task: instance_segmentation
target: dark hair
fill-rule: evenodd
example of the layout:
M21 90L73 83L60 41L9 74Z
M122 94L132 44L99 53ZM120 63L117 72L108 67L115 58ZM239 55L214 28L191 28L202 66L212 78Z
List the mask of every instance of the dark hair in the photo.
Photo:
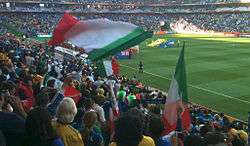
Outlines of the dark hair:
M9 71L7 67L5 66L1 68L3 74L9 74Z
M96 121L98 118L97 114L95 113L97 112L91 111L90 112L86 112L84 116L83 120L85 127L81 134L84 139L84 144L88 146L89 145L93 145L97 146L101 145L102 141L99 139L98 141L97 139L93 140L91 135L92 131L94 134L95 132L93 129L94 126Z
M142 111L136 108L132 108L128 110L125 114L127 115L131 115L135 116L139 118L141 123L142 123L142 127L146 126L145 125L145 116Z
M232 146L245 146L245 143L239 138L234 138L232 141Z
M126 115L128 114L121 116L115 123L115 138L117 145L118 146L138 146L143 137L143 130L142 123L139 117L132 115Z
M149 121L149 131L151 135L152 138L156 141L157 141L157 139L161 137L161 135L164 130L164 126L162 120L159 116L152 116Z
M194 135L190 135L186 137L184 141L184 146L207 146L205 142L200 136Z
M224 143L226 141L224 140L225 138L221 133L217 133L215 132L213 133L209 133L205 135L205 140L207 144L214 145L221 143Z
M1 130L0 131L0 146L6 146L6 142L5 137Z
M32 81L32 77L28 75L29 76L25 76L23 80L24 83L27 84L28 84L29 81Z
M46 109L42 107L37 107L39 108L33 108L35 109L31 110L27 117L25 125L26 129L29 146L51 146L54 139L58 138L57 137L52 127L51 123L52 117L51 117Z
M45 107L49 102L49 96L47 92L47 91L44 90L43 92L43 90L36 96L35 101L36 106L41 106Z
M11 90L16 89L16 87L14 83L12 82L3 81L2 83L1 81L0 90L5 90L6 92L6 90L10 91Z
M85 109L90 109L92 106L93 102L91 98L86 98L84 102L84 105Z
M212 132L213 130L211 125L208 124L210 123L205 123L205 124L202 128L201 126L200 132L201 136L205 136L205 134L209 133L207 132Z
M48 87L54 87L55 83L55 79L52 79L48 81L47 84Z

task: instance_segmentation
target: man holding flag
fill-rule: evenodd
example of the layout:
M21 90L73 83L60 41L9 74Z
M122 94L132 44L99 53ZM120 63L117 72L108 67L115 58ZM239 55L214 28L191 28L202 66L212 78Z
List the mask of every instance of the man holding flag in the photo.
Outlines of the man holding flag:
M165 130L164 134L168 134L173 131L177 131L188 130L190 127L191 122L189 110L187 105L188 105L187 83L186 76L185 64L184 57L184 52L185 44L184 42L183 46L182 50L181 50L177 65L176 66L175 73L171 82L170 87L168 93L168 97L166 100L164 114L164 120Z

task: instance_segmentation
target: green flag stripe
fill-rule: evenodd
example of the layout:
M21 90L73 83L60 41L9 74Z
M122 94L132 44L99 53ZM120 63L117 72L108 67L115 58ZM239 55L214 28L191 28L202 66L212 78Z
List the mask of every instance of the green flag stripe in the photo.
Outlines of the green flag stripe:
M185 44L184 42L183 47L180 53L180 54L176 68L174 78L175 78L177 82L179 87L178 91L181 96L183 101L188 102L187 84L186 75L185 63L184 56L184 52Z
M140 28L137 28L129 34L124 37L119 39L108 45L100 49L96 49L90 52L89 54L89 58L93 61L94 61L105 58L109 56L114 55L121 51L125 50L138 44L148 38L152 36L152 32L147 32Z

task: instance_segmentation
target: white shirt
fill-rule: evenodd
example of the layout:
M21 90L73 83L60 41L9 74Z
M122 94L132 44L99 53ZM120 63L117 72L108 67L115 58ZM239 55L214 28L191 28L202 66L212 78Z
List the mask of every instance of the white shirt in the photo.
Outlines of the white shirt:
M101 122L105 122L106 121L104 112L103 108L98 105L99 104L95 104L94 103L93 108L99 117L100 121Z

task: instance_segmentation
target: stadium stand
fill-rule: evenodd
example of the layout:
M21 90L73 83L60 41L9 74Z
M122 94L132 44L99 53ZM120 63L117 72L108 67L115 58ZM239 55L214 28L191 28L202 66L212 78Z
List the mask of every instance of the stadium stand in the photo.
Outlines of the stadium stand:
M178 137L170 134L170 138L160 137L155 130L161 122L156 120L161 116L161 108L159 103L154 100L163 101L167 96L158 91L152 90L143 85L134 78L128 79L124 77L118 78L112 77L105 81L98 76L93 65L85 63L82 72L82 78L80 82L73 77L68 75L75 71L78 75L79 70L83 65L79 62L71 61L67 63L60 63L51 56L51 51L46 44L40 44L36 42L26 42L17 38L10 34L6 34L0 38L1 51L0 55L1 65L1 95L0 128L5 138L7 145L34 145L66 145L100 145L109 143L112 132L107 129L101 132L100 129L107 128L109 119L109 106L113 102L107 93L117 92L120 112L129 113L124 115L125 121L119 121L125 124L119 130L126 127L126 122L130 123L130 126L136 126L136 117L140 121L144 121L139 129L143 133L131 133L135 138L140 135L149 140L154 141L159 146L166 146L160 143L169 143L173 146L182 141L185 146L190 146L190 143L196 142L191 135L195 135L199 138L204 137L200 140L207 144L230 143L234 146L246 145L247 141L247 133L243 131L247 127L240 121L229 118L222 113L217 113L199 105L190 105L190 109L192 118L192 125L190 130L181 132ZM56 78L64 81L64 87L77 88L83 95L77 103L66 98L61 102L63 96L58 89L54 87ZM42 75L47 72L55 78L48 81L47 86L42 87ZM137 97L125 103L126 95ZM67 140L68 136L77 134L73 140ZM52 117L57 117L59 120L51 123ZM67 113L72 113L70 119L67 119ZM51 135L54 127L56 135ZM77 107L77 113L71 109ZM69 125L63 128L61 123ZM222 134L229 133L229 138ZM148 124L153 128L146 129ZM130 116L130 112L138 116ZM218 136L217 140L210 139ZM86 129L90 123L90 130ZM154 146L153 142L147 145ZM10 105L13 109L11 113L10 109ZM133 132L134 129L125 133ZM109 89L115 87L113 91ZM121 138L127 139L123 135ZM42 126L46 126L45 130ZM145 136L153 136L151 138ZM84 125L81 121L84 120ZM140 85L138 89L135 88ZM65 132L68 131L67 136ZM66 112L65 110L71 110ZM26 117L26 123L24 122Z
M162 136L165 128L161 119L164 105L167 95L158 90L152 89L142 84L136 77L130 79L124 76L111 76L105 79L99 75L97 66L87 60L82 60L78 58L59 61L54 56L56 49L45 42L39 42L25 37L35 37L42 34L46 35L52 33L57 23L63 15L63 11L68 10L82 20L98 18L107 18L112 20L130 22L149 30L157 31L161 29L160 22L164 21L168 31L185 32L207 32L211 31L218 32L250 32L250 13L244 9L235 11L237 4L224 5L219 7L213 4L219 1L208 0L203 3L214 3L208 7L199 4L178 6L174 4L189 3L193 1L168 1L172 6L166 5L156 6L144 4L164 3L163 0L156 1L152 0L140 1L118 0L92 0L84 1L85 3L111 3L111 5L101 4L90 4L76 5L83 2L79 0L66 1L55 0L46 0L42 6L37 3L42 1L19 2L10 2L10 7L6 7L6 2L0 2L0 84L0 145L15 146L114 146L218 146L247 146L248 141L247 124L241 121L199 105L188 103L191 116L191 127L187 130L180 128L181 122L177 124L177 132ZM68 44L64 44L68 49L75 50L80 49ZM113 98L117 98L118 114L114 106L116 102ZM26 36L18 37L11 33L15 32ZM63 84L61 90L56 86L59 82ZM65 96L66 88L69 93L69 98ZM249 4L244 4L240 7L247 7ZM130 3L128 6L120 3ZM230 3L233 1L225 1Z

